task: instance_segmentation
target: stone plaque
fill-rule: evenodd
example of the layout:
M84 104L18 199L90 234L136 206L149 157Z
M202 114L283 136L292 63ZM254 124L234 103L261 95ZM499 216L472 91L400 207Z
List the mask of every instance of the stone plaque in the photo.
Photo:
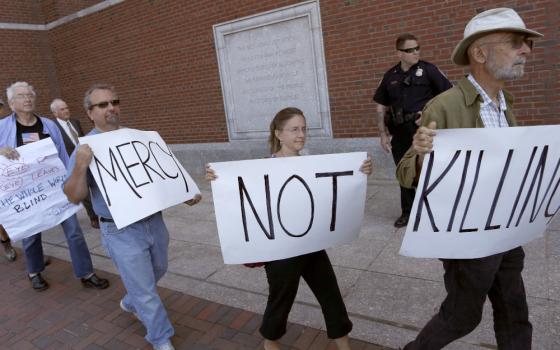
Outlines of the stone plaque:
M258 139L267 138L270 121L279 110L286 107L296 107L302 110L306 117L309 136L331 136L330 114L320 18L318 1L309 1L292 6L213 26L219 65L221 82L230 140Z

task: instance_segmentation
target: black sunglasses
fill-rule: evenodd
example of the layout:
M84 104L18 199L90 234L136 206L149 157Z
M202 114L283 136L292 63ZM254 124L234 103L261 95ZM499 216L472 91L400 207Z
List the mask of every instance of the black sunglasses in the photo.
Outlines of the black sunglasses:
M118 99L113 99L115 100L101 102L96 104L91 105L88 110L92 110L94 107L98 107L102 109L107 108L109 105L110 104L114 107L119 106L120 102L120 100Z
M402 52L409 53L409 54L417 51L419 52L420 50L420 46L416 46L416 47L404 49L397 49Z

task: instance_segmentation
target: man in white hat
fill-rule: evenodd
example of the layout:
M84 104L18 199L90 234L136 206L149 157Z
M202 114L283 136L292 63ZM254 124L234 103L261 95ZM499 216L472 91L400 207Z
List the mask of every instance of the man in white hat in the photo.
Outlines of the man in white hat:
M517 125L513 115L512 98L503 88L506 81L517 79L523 76L525 63L532 49L532 37L542 37L542 33L527 29L521 17L512 9L500 8L483 12L472 18L465 28L464 37L455 48L452 54L452 61L459 65L469 65L471 73L454 87L429 101L423 112L423 125L415 134L412 146L398 165L397 176L402 186L415 187L419 177L424 156L430 152L437 128L507 127ZM532 327L528 319L528 309L522 275L524 256L522 246L511 250L491 256L475 259L442 259L445 272L444 278L447 295L439 311L422 330L415 340L405 346L404 350L439 349L473 331L480 322L486 296L490 299L493 308L495 337L499 349L531 349Z

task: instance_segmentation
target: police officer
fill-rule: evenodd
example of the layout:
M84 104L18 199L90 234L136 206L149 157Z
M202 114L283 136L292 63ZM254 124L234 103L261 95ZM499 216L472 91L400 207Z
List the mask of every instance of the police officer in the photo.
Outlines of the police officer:
M422 110L424 106L431 98L452 87L452 85L436 66L428 62L419 60L419 53L420 49L417 38L411 34L403 34L396 39L396 49L400 62L386 72L374 95L373 100L378 103L377 109L381 146L387 153L391 152L396 165L411 145L413 136L419 124ZM414 190L401 187L401 202L402 214L394 223L394 227L402 227L407 225L415 193Z

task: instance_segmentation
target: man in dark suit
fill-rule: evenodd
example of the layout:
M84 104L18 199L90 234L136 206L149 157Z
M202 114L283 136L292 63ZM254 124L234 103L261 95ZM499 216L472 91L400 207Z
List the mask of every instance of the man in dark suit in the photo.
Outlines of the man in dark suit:
M54 99L50 106L52 112L55 118L55 123L60 129L67 153L70 156L78 143L78 137L84 136L84 133L81 127L79 120L70 118L70 113L67 105L62 99ZM92 207L90 196L88 195L82 202L90 219L91 225L94 228L99 228L98 216L95 213Z

